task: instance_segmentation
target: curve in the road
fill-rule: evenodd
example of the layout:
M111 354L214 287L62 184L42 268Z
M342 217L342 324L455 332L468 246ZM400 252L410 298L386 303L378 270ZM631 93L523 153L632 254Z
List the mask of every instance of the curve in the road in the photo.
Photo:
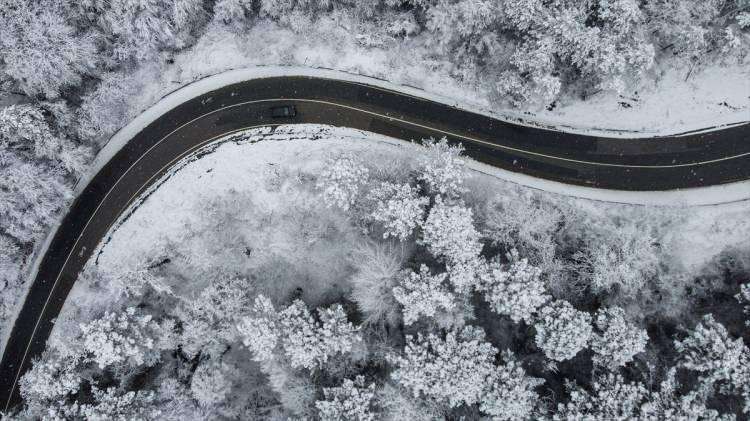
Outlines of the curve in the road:
M80 271L111 227L132 201L183 157L204 145L228 134L253 127L283 124L312 123L357 128L404 140L446 136L450 141L463 143L467 155L476 160L505 170L576 185L633 191L652 191L717 185L750 179L750 124L746 123L716 131L657 138L624 139L580 135L515 124L379 87L339 80L310 77L277 77L253 80L226 86L191 99L166 112L135 135L103 165L77 197L52 238L7 341L0 366L0 408L7 409L19 402L18 381L35 357L42 352L57 316ZM295 105L297 117L281 120L271 118L270 107L279 105Z

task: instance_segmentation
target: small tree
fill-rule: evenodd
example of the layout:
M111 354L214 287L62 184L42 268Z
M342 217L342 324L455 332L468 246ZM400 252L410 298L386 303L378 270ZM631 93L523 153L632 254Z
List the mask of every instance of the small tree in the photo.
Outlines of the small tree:
M420 225L424 218L425 208L429 202L429 198L419 196L417 189L412 187L408 184L398 185L390 183L383 183L370 193L370 198L376 202L376 209L369 215L373 220L383 224L384 228L383 238L395 237L402 241L411 235L415 228Z
M351 155L341 155L328 159L317 183L317 188L322 189L323 199L327 206L332 207L337 207L346 212L356 201L360 192L360 186L368 181L369 171L360 160Z
M316 402L315 405L318 410L318 414L322 421L346 421L350 420L359 421L375 421L377 418L371 406L375 395L375 384L365 385L365 376L357 376L354 381L345 378L341 387L325 388L323 390L326 400Z
M507 267L494 262L487 265L480 275L479 289L484 293L485 300L489 303L492 310L499 314L508 316L517 323L523 320L529 323L533 322L533 317L539 308L552 299L548 292L544 283L540 278L541 271L528 263L527 259L520 259L514 249L509 255L511 262Z
M588 313L578 311L566 301L558 300L542 308L535 324L536 333L535 340L538 347L542 349L548 358L558 361L562 361L572 358L588 344L592 332L591 317Z
M614 368L624 365L632 360L634 355L643 352L648 341L648 335L646 331L626 321L624 309L617 307L613 307L598 312L594 323L600 332L592 335L591 348L595 351L594 362L599 365Z
M391 360L397 367L392 374L393 379L411 391L415 397L422 395L433 399L447 401L450 407L456 407L463 404L471 405L480 401L486 388L487 380L492 378L496 368L493 363L497 350L490 344L485 342L484 332L480 329L468 326L459 331L450 331L443 338L431 333L426 336L419 334L417 338L407 335L407 341L403 356L391 357Z
M426 265L421 264L419 274L409 270L400 285L393 288L393 296L403 307L403 319L405 324L409 325L417 321L420 316L433 317L440 311L451 312L456 306L456 298L452 292L446 288L444 282L447 277L447 273L432 275Z

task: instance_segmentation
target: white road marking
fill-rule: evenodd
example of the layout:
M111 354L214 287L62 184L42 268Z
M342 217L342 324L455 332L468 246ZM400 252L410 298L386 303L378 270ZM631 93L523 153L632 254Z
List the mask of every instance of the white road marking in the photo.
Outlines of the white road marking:
M352 110L436 132L449 136L462 139L496 148L554 160L590 165L623 168L675 168L704 165L738 158L750 155L750 152L710 160L691 163L664 165L629 165L594 162L561 157L529 151L485 141L480 139L451 132L391 116L385 115L351 106L320 100L288 98L278 98L249 101L234 104L214 110L195 118L173 130L158 141L136 160L111 187L102 199L76 240L55 280L32 332L31 339L25 351L9 394L9 399L5 406L5 412L9 409L10 399L15 390L35 334L58 282L70 258L87 228L109 195L127 174L147 155L158 145L176 132L200 119L224 110L245 105L256 103L285 101L289 102L316 103L329 105ZM165 166L153 176L129 199L128 204L132 201L153 178L175 162L196 149L221 137L240 131L258 127L282 125L278 123L271 123L251 126L227 132L195 145ZM423 99L407 94L402 95Z

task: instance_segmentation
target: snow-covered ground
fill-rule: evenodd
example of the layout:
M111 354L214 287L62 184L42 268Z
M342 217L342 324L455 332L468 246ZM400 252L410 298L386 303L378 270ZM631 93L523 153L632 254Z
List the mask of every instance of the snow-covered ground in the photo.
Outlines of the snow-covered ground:
M276 218L260 222L252 218L265 218L276 213L284 216L288 207L308 204L318 199L288 184L276 185L276 180L298 177L302 179L321 170L328 156L349 152L385 168L394 167L420 153L419 147L386 137L356 130L323 126L283 126L276 130L260 129L221 140L181 162L125 214L110 234L96 259L97 269L104 272L121 274L141 270L145 264L161 259L164 251L176 245L205 242L203 236L215 229L216 219L231 213L227 208L247 208L245 230L231 233L242 243L250 241L250 248L266 248L296 254L306 247L292 247L282 219ZM502 195L516 201L528 201L536 197L556 206L564 206L575 211L583 232L605 220L639 221L660 241L669 258L668 264L690 273L697 272L723 250L750 247L750 200L723 205L692 207L653 207L618 204L582 199L526 188L473 169L470 181L471 195L488 197ZM107 306L112 290L106 286L95 293L87 282L78 282L74 288L63 312L62 320L80 320L75 314ZM206 261L228 258L234 251L228 250L226 256L211 255L212 250L206 250Z

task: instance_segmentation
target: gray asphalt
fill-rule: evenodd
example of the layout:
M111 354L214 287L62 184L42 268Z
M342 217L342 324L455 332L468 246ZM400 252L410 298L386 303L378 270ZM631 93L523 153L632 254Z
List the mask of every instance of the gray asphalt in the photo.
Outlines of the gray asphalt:
M304 77L279 77L250 81L225 87L188 101L163 115L139 133L100 170L74 202L55 234L14 325L0 364L0 409L12 407L20 402L17 380L43 350L54 323L78 275L110 228L135 197L168 171L171 165L210 140L244 128L277 124L315 123L357 128L405 140L447 136L450 142L462 142L470 158L504 169L570 184L622 190L666 190L722 184L750 179L750 122L717 131L657 138L627 139L585 136L510 123L384 89L341 81ZM282 120L271 119L270 107L280 105L295 105L297 117Z

